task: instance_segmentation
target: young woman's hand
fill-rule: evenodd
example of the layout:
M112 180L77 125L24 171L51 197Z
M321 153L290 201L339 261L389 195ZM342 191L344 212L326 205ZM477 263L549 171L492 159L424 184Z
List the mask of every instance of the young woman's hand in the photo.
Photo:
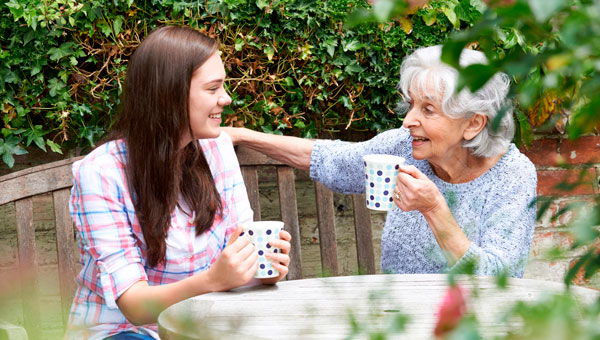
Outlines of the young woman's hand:
M289 266L290 260L289 254L291 247L290 240L291 242L291 234L284 230L281 230L279 236L280 234L280 240L273 240L269 242L272 246L281 250L281 252L277 253L265 253L265 257L273 261L272 264L273 268L279 271L279 276L271 278L261 279L262 284L275 284L286 276L289 270Z
M226 247L208 271L210 281L214 286L214 291L224 291L242 286L251 280L258 267L258 255L253 244L246 238L238 238L243 230L240 224L232 235Z

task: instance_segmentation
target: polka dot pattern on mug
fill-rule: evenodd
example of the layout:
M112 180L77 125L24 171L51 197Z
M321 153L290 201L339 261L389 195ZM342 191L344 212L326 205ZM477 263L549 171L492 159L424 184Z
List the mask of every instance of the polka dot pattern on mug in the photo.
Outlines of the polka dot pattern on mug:
M272 246L267 242L274 239L279 239L279 234L284 224L280 222L260 221L262 222L251 222L248 227L244 226L245 232L242 234L245 234L255 246L258 256L258 261L259 263L258 268L254 276L256 278L266 278L279 276L279 272L273 267L271 261L265 257L266 253L278 253L279 249Z
M394 192L393 190L395 186L399 165L404 163L404 158L390 155L367 155L363 157L363 162L365 173L365 188L366 204L369 209L378 210L388 210L392 209L394 205L392 196Z

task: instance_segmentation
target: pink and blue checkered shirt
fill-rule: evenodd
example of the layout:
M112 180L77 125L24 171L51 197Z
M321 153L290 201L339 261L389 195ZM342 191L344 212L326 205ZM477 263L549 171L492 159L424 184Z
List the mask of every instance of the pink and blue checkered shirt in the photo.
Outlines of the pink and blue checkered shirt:
M74 185L71 192L70 210L77 229L81 263L83 267L76 279L78 286L71 310L66 339L102 339L119 332L132 331L150 335L158 339L157 324L136 327L128 322L116 304L116 300L135 282L146 280L150 286L172 283L208 269L222 251L237 224L252 221L253 216L239 166L230 137L223 132L219 138L199 140L205 154L223 203L223 216L217 216L210 230L196 237L192 218L181 221L173 211L167 239L166 263L151 269L146 262L146 246L125 177L126 144L122 141L112 141L102 145L73 165Z

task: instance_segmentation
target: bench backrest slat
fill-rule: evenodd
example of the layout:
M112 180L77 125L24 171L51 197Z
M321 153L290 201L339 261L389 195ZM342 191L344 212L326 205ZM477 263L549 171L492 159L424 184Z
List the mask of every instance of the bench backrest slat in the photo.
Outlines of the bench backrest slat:
M66 326L71 305L76 289L76 284L73 278L77 275L77 270L75 266L74 235L73 223L69 211L69 207L70 189L62 189L53 192L53 201L55 214L57 255L58 263L61 302L63 321L63 325Z
M369 209L366 206L366 199L364 194L352 194L354 217L355 231L357 254L359 273L364 274L375 274L376 272L373 243L372 229Z
M39 285L37 273L37 266L35 232L33 221L33 206L31 197L26 198L15 201L15 208L17 227L18 254L20 270L21 290L21 296L23 301L24 313L24 326L30 338L35 339L41 338L40 307L40 302Z
M318 182L314 182L315 188L318 223L322 268L324 274L334 276L338 275L338 267L337 250L335 228L335 221L334 208L333 193L322 184Z
M292 236L292 245L290 257L291 259L289 266L288 280L302 279L303 275L302 273L301 258L300 229L298 215L294 173L292 168L285 166L277 166L277 172L281 218L284 223L285 228Z
M4 176L0 178L0 185L3 189L0 193L0 205L23 198L54 191L65 188L70 188L72 184L71 164L82 157L72 159L64 160L27 169Z
M241 169L242 174L246 187L249 198L250 204L254 214L254 221L261 221L261 212L259 192L258 175L257 166L250 166L242 166Z

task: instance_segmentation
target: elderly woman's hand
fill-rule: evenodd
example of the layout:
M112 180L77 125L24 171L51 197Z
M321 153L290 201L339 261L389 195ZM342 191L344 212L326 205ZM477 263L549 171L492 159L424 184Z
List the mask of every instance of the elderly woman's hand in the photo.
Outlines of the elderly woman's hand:
M434 183L414 166L400 166L397 178L395 192L393 198L396 205L403 211L408 211L417 210L424 214L440 208L445 204L445 200Z

